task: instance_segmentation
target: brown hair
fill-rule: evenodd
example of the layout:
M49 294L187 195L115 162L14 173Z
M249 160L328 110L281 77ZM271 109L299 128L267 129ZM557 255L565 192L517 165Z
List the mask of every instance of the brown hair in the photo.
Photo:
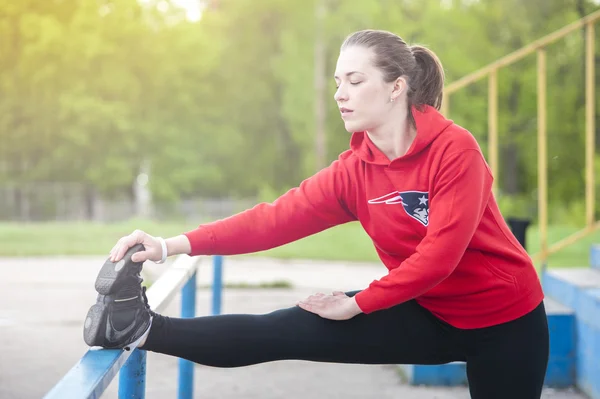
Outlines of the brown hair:
M382 70L385 82L392 82L402 76L406 77L409 88L407 95L409 106L415 105L418 109L421 105L426 104L440 110L443 96L444 78L444 71L441 63L437 56L431 50L419 45L408 46L402 38L390 32L378 30L363 30L354 33L347 37L341 47L341 51L351 46L361 46L372 49L375 55L374 65Z

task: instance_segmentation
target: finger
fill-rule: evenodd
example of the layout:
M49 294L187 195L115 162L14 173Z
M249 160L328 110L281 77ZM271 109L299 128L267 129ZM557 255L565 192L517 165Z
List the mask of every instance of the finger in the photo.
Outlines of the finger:
M113 263L115 261L115 257L119 247L120 247L121 244L124 237L121 237L117 242L112 248L110 252L110 259Z
M113 262L117 262L121 260L129 247L126 243L121 243L118 247L115 253Z
M314 297L316 298L310 298L301 302L312 307L313 310L322 309L326 307L327 307L327 303L324 298Z
M345 296L346 294L344 292L340 291L333 291L332 295L333 294L335 296Z
M320 303L323 301L323 296L311 295L302 302L313 304Z
M116 252L115 261L117 261L121 260L129 248L130 248L136 244L137 244L137 237L133 236L129 235L131 236L126 237L121 244Z
M113 262L117 262L117 255L119 251L121 244L119 244L113 249L111 257L111 259L109 259Z
M137 244L143 244L144 241L147 234L140 230L136 230L129 235L126 239L124 248L122 248L123 252L121 255L121 257L125 255L125 254L129 249Z
M314 308L315 307L310 304L303 302L299 302L298 306L304 310L305 310L312 313L316 313Z
M143 262L147 260L148 260L150 255L148 251L140 251L135 253L134 253L131 258L133 262Z
M120 260L124 255L127 250L136 243L136 238L133 231L131 234L121 237L115 246L113 252L115 260L116 261Z

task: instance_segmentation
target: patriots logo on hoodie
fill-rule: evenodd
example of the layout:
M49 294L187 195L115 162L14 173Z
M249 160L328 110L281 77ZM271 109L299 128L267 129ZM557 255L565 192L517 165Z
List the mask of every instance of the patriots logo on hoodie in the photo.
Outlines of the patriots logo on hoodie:
M398 190L385 195L368 201L369 204L385 204L389 205L398 204L402 204L406 213L427 227L429 222L429 217L428 192L412 191L399 192Z

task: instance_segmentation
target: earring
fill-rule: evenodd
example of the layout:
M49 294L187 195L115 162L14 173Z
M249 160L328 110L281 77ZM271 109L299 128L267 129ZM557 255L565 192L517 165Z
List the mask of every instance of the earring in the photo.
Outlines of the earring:
M392 96L390 99L390 102L394 102L394 98Z

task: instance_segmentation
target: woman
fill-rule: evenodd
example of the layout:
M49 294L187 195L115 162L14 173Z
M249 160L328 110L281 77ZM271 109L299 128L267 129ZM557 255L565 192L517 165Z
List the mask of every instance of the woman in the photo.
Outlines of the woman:
M430 50L419 46L409 46L399 37L386 31L364 30L350 35L342 45L334 77L337 85L335 99L348 132L352 132L350 147L335 162L270 204L260 204L244 212L165 240L137 231L119 240L99 274L96 287L101 296L88 314L83 332L88 345L120 348L131 346L184 358L200 364L221 367L235 367L283 359L372 364L438 364L465 360L472 399L540 398L548 359L548 330L541 285L530 258L506 225L491 191L493 177L475 138L466 130L439 114L445 77L440 62ZM359 292L312 295L293 307L262 315L225 315L180 319L157 315L148 308L139 275L143 261L165 262L167 255L231 255L266 250L350 221L359 221L373 241L377 251L389 273Z

